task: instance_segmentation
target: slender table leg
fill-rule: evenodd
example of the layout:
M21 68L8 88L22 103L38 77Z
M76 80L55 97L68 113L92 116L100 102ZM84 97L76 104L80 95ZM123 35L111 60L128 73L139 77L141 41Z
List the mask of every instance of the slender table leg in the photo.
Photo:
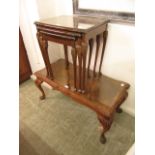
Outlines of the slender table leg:
M88 45L87 42L82 42L81 40L81 42L76 44L75 49L77 51L78 63L79 64L78 69L78 89L77 87L78 92L83 93L85 92L85 82L86 66L86 61L87 49ZM73 64L75 64L74 61ZM77 67L76 65L75 69Z
M86 73L86 61L87 51L88 45L85 41L83 44L82 42L82 58L83 62L82 71L82 93L85 93L86 89L85 90L85 86L86 82L85 84L86 80L86 75L85 77Z
M105 49L106 43L108 32L109 31L104 31L103 36L103 44L101 56L99 68L99 75L101 75L101 68L103 60L104 53Z
M76 47L77 53L79 66L78 69L79 67L78 72L78 84L79 84L78 88L78 92L81 92L82 90L82 62L83 64L82 59L82 49L81 45L76 45Z
M75 48L76 47L72 47L71 53L72 55L73 65L73 69L74 71L73 70L74 74L74 90L77 91L77 52Z
M93 75L95 78L96 74L96 67L98 56L100 44L100 35L97 35L96 38L96 52L94 64Z
M67 85L64 87L69 88L70 88L70 76L69 67L68 54L68 50L67 45L63 45L64 47L64 48L65 62L67 75Z
M89 42L89 56L88 63L88 67L87 71L88 69L87 73L87 77L90 78L90 65L92 54L93 47L94 43L94 39L90 39Z
M53 80L54 76L53 78L53 73L50 62L48 52L48 41L44 39L43 38L38 32L37 35L37 36L39 44L43 58L46 68L47 72L47 77L48 77Z
M65 56L66 68L67 70L69 66L68 56L68 52L67 45L64 45L64 50Z
M112 116L111 118L103 116L98 115L98 119L100 122L102 126L102 133L100 137L100 142L103 144L107 143L106 142L105 132L109 130L111 126L113 120Z
M41 100L45 99L45 94L43 89L41 85L43 81L37 78L35 81L35 83L39 90L41 91L42 95L40 97Z

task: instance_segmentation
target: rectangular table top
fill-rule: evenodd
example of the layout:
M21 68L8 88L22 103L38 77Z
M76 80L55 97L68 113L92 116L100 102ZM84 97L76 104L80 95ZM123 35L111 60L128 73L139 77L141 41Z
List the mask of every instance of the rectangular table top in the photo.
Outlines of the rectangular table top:
M35 24L39 26L43 26L53 28L63 29L77 32L87 32L97 27L105 24L109 22L109 20L107 19L99 19L94 17L82 16L73 15L71 16L59 16L51 18L45 19L35 22Z

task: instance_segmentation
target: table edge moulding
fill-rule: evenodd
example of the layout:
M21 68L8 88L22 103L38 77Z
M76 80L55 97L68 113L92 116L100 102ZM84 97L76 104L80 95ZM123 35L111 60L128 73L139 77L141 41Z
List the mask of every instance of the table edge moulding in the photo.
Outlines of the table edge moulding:
M37 87L38 87L42 94L41 99L45 99L45 94L43 89L41 85L43 81L47 83L52 87L82 104L92 109L97 115L97 117L102 127L102 132L100 140L104 144L106 141L105 132L109 130L113 121L114 116L115 112L121 112L120 106L128 96L127 90L130 86L128 83L121 81L116 80L110 77L106 76L101 73L101 69L103 60L107 37L108 33L107 29L108 19L99 19L92 17L88 17L78 16L72 15L74 16L61 16L43 20L35 22L36 27L37 31L37 37L40 48L45 65L45 68L34 73L36 77L35 83ZM58 43L63 44L64 50L64 59L60 59L53 63L50 63L48 52L53 52L48 50L48 42L50 41ZM68 46L72 46L71 47L72 62L69 61L68 55L70 51L68 50ZM92 55L93 51L95 55L95 59L92 59ZM96 42L96 46L95 50L93 50L95 42ZM94 67L90 67L92 63Z

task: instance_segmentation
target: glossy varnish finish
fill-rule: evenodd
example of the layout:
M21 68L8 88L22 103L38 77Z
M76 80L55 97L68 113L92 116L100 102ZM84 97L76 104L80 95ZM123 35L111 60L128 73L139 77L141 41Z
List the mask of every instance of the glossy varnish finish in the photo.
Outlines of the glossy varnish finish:
M78 101L80 103L90 108L96 112L99 120L103 128L103 131L101 137L101 143L106 141L104 134L107 130L109 130L112 123L115 111L121 112L120 106L127 97L127 90L130 85L124 82L115 80L101 74L101 70L106 42L107 34L107 26L108 20L97 20L99 19L88 17L90 18L75 16L61 16L51 19L47 19L35 23L37 30L37 36L40 47L45 64L46 68L35 73L37 79L35 83L42 93L41 99L45 99L45 94L40 84L44 81L56 89ZM48 41L51 41L63 44L64 50L65 60L61 59L51 64L49 59L48 52ZM68 57L68 46L71 46L72 63L69 62ZM92 55L94 43L96 40L95 60L92 60ZM99 57L99 50L102 43L102 49ZM94 69L90 70L90 66L91 62L93 64L93 68ZM97 62L99 62L99 66L97 66Z

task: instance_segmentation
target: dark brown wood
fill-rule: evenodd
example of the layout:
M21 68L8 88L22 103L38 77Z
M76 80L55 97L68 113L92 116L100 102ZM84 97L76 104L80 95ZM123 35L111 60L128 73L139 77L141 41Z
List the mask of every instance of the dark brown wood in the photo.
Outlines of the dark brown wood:
M42 95L40 97L41 100L45 99L45 94L43 89L41 85L43 82L43 80L40 80L37 76L37 80L36 78L35 83L39 90L41 91Z
M78 92L82 92L82 84L81 86L82 82L82 47L79 45L76 46L76 47L78 58L79 67L78 72L79 75L78 80L79 85L78 86Z
M94 39L90 39L89 42L89 53L88 66L87 73L87 77L90 78L90 72L89 74L91 60L93 47L94 43Z
M73 66L74 65L70 64L70 70L71 74L70 80L71 88L70 90L63 86L66 84L66 80L65 80L67 76L66 69L63 67L65 63L65 60L61 59L50 65L52 66L55 74L55 79L53 80L51 80L45 76L46 74L46 68L35 73L36 76L42 81L44 81L50 85L57 90L58 90L67 95L78 101L79 101L79 103L83 104L93 109L94 111L94 109L101 115L105 114L106 116L110 116L112 112L110 109L112 109L113 105L110 104L112 103L111 101L110 94L104 94L109 101L104 103L104 100L102 100L103 93L102 96L98 96L98 98L94 99L91 100L89 97L89 92L84 94L77 92L74 91L74 82L73 80L74 78L73 70ZM115 83L116 84L115 86L116 90L113 90L113 92L111 92L111 95L116 92L117 94L117 89L119 89L120 87L120 83L122 82L116 82L116 81L105 76L103 76L101 80L102 80L102 82L101 84L106 82L107 84L109 84L104 87L102 87L104 93L106 91L106 86L107 87L109 87L110 90L111 84ZM109 79L109 83L107 83L107 82ZM60 73L60 69L62 70ZM91 72L92 74L92 71ZM117 87L118 85L118 88Z
M69 66L68 55L68 49L66 45L64 45L64 49L65 57L66 64L66 68L67 70Z
M74 46L74 43L76 39L75 37L69 37L67 36L63 37L60 35L52 35L51 33L43 32L41 30L42 35L46 40L54 42L59 43L70 46Z
M85 77L86 73L86 61L87 51L88 43L87 42L83 42L82 45L82 58L83 62L82 73L82 93L85 93L86 89L85 91L85 84L86 86L85 80L86 82L86 75Z
M96 52L94 64L93 75L95 78L96 74L96 65L98 57L99 50L100 44L100 35L97 35L96 38Z
M113 116L111 117L107 117L103 115L104 116L98 115L98 119L102 126L102 133L100 139L101 143L105 144L106 142L105 132L109 130L113 121Z
M48 54L48 41L43 38L40 33L37 33L37 36L40 47L42 54L45 64L47 71L47 77L51 77L49 78L53 79L53 73L52 69L50 65L50 62Z
M103 60L104 53L107 39L108 31L104 31L103 36L103 45L102 50L100 63L99 68L99 76L101 73L101 68Z
M40 47L45 64L45 68L35 73L37 79L35 82L42 94L41 100L45 98L45 94L41 86L41 84L43 81L47 83L55 89L61 92L77 101L82 104L90 108L95 111L101 124L103 129L102 134L100 139L102 143L106 143L105 132L109 130L111 126L115 111L120 112L120 107L123 102L127 96L127 89L129 88L129 84L125 82L116 80L101 74L101 69L107 36L107 26L108 20L99 20L95 18L88 17L70 16L63 16L50 19L48 19L41 21L35 23L37 28L37 35ZM63 44L64 48L65 55L65 59L60 59L50 65L47 47L48 47L48 41L51 41ZM95 59L94 63L91 59L93 50L94 42L94 38L96 38L97 47L95 53ZM68 53L67 46L71 46L72 64L68 60ZM103 38L103 42L104 42L101 55L101 58L99 58L99 51L101 39L101 35ZM88 64L86 64L87 56L87 52L88 44L90 47L88 60ZM99 68L97 69L96 68L97 61L99 61ZM94 66L92 71L90 67L91 62ZM101 76L96 77L97 74ZM97 70L99 70L98 74Z
M71 53L72 55L73 64L74 68L73 66L74 78L74 90L77 91L77 71L76 67L77 63L77 52L75 48L76 47L72 47Z
M99 79L97 78L92 78L88 80L87 81L86 85L88 90L85 91L87 92L83 94L78 92L74 92L74 68L73 64L69 63L70 77L70 90L65 88L67 76L67 71L64 67L65 63L65 59L60 59L54 63L51 64L54 74L55 72L55 76L54 80L50 80L50 79L46 77L46 68L43 69L35 73L36 76L43 81L47 82L50 85L56 89L74 98L75 94L77 97L78 101L82 102L84 100L88 100L86 101L90 103L88 104L93 104L93 108L97 110L98 112L97 106L100 106L105 108L100 108L100 115L111 116L121 104L121 103L127 96L126 97L126 92L130 85L126 83L121 81L116 80L104 75L101 75ZM90 71L90 75L93 75L93 71L91 69ZM78 71L78 66L77 69Z
M24 44L22 35L20 29L19 30L19 83L21 83L30 78L30 76L32 73L29 61L27 55L26 49Z
M40 32L44 32L48 33L53 36L58 36L61 38L68 37L70 38L75 36L76 37L80 37L81 35L81 33L86 33L97 28L101 26L105 26L103 25L106 24L110 21L106 18L102 19L98 19L95 17L89 16L85 17L83 16L76 15L72 16L62 16L50 18L35 22L36 27L37 25L37 30ZM80 24L82 24L83 25L79 27ZM49 30L50 29L52 30Z
M69 66L68 53L68 46L66 45L64 45L64 50L65 60L65 64L67 72L67 84L65 86L66 88L70 88L70 77Z

